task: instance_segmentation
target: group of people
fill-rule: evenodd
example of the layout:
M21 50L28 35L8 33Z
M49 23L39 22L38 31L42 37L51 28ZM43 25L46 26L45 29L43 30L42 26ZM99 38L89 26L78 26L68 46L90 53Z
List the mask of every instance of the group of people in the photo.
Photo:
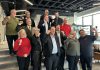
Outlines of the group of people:
M43 61L46 68L46 70L64 70L64 65L65 57L68 62L68 66L69 70L78 70L77 65L78 61L79 63L79 58L81 63L82 69L83 70L92 70L92 54L93 50L92 48L92 44L96 39L98 36L96 29L93 28L92 31L96 33L95 34L94 36L90 35L86 35L85 31L82 29L79 31L80 37L78 40L76 36L76 31L72 30L70 25L67 23L67 19L66 18L62 19L59 16L59 12L55 12L54 16L49 16L49 12L47 8L44 13L40 18L40 20L37 27L36 28L35 23L33 19L31 19L30 12L28 11L25 12L25 16L24 19L20 20L16 18L16 10L14 9L12 9L10 13L10 16L5 17L3 21L2 22L3 25L6 25L6 36L9 48L9 53L12 57L15 53L16 54L18 65L19 66L19 70L29 70L29 67L30 61L33 68L33 70L41 70L41 63L44 58L44 61ZM14 41L14 46L13 43L13 39Z

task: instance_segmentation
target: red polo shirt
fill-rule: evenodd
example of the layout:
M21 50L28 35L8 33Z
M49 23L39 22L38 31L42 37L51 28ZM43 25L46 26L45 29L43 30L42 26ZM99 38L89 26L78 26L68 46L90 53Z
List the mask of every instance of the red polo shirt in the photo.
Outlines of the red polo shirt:
M17 56L24 57L24 53L25 54L29 55L31 50L31 46L30 41L28 38L22 38L19 39L16 40L14 44L14 51L18 52L17 53L16 52ZM22 40L22 42L20 46L19 43L20 40L21 39Z
M64 31L65 34L68 38L69 33L70 35L71 30L71 26L67 24L63 24L60 26L60 30L63 31Z

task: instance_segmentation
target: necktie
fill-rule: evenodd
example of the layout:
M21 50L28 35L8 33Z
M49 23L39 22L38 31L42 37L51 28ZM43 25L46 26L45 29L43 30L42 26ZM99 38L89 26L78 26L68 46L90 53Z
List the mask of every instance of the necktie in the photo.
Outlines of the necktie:
M31 31L31 26L29 26L29 30Z

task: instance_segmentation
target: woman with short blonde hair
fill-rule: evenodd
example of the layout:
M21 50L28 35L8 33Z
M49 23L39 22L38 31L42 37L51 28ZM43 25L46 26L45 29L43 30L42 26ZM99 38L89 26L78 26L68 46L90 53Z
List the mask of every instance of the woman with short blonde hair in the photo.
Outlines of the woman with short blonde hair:
M30 60L30 56L28 55L30 55L31 47L30 41L27 37L26 32L24 29L21 29L18 33L19 38L15 41L14 46L14 51L16 52L18 65L19 66L19 70L28 70Z

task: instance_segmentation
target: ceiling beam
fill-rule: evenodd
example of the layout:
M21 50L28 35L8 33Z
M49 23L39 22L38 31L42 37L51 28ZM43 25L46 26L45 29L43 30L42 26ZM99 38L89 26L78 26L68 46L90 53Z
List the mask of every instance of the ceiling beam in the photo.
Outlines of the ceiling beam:
M86 0L83 0L79 2L74 5L73 5L69 8L71 9L76 7L77 4L77 6Z
M49 10L56 11L61 11L70 10L72 10L67 8L65 9L61 9L63 10L53 8L49 8ZM28 9L38 9L45 10L47 8L43 8L33 7L28 7Z
M43 0L40 0L39 4L41 4Z
M75 0L71 2L64 6L65 9L68 5L70 5L78 0Z
M61 4L58 6L56 7L61 7L63 3L65 6L65 4L69 4L65 2L68 2L70 0L64 0L66 1L62 2L62 4Z

